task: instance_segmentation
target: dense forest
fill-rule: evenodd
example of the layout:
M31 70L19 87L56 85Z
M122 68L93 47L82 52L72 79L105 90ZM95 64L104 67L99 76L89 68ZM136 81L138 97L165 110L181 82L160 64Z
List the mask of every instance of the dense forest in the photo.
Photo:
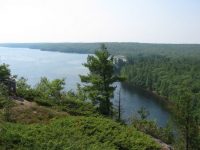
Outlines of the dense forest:
M112 105L110 99L113 95L114 88L111 83L121 80L121 78L114 74L114 69L113 58L104 47L104 49L95 53L95 55L88 56L88 61L84 65L90 70L90 74L87 76L81 76L81 80L86 84L83 87L79 85L76 93L69 91L63 91L65 83L63 79L48 80L45 76L40 81L34 88L27 84L27 80L22 77L17 79L14 75L13 77L8 65L4 64L0 65L0 117L0 149L11 150L28 150L49 149L53 150L62 149L69 149L73 150L86 149L92 149L99 150L104 149L108 150L121 149L143 150L150 149L157 150L163 147L159 142L150 136L140 131L133 125L128 126L119 120L115 119ZM149 127L153 133L154 130L163 140L170 141L166 138L167 136L168 130L157 128L155 125L153 129ZM16 79L16 89L9 83L14 80ZM142 122L149 124L143 117ZM139 119L137 125L141 125Z
M136 86L137 86L154 91L158 94L169 99L169 100L174 101L178 98L179 90L181 89L185 89L189 91L198 98L200 95L200 82L198 82L200 79L200 57L187 57L189 58L184 57L174 58L166 56L158 55L154 55L144 56L140 55L138 56L128 57L128 64L125 65L121 70L121 74L127 77L128 81Z
M73 115L80 116L99 117L106 116L112 119L115 111L110 102L114 89L111 85L113 82L126 80L126 82L133 86L139 87L150 91L168 101L173 105L171 109L174 115L175 121L178 127L179 137L175 141L170 128L158 128L155 123L156 122L147 121L146 118L148 111L143 108L137 112L141 115L140 119L134 118L133 122L131 127L151 135L162 140L167 143L174 144L174 148L179 149L196 150L200 149L199 145L200 137L200 111L200 45L190 44L153 44L131 43L106 43L109 52L114 55L124 55L127 61L118 61L116 72L120 74L114 75L112 63L113 63L113 58L106 52L100 54L94 52L99 48L99 43L88 44L82 43L40 43L36 44L3 44L3 46L13 47L36 48L43 50L67 52L86 53L93 53L97 56L89 56L88 61L85 65L91 72L86 76L80 76L82 81L87 84L85 87L78 86L78 92L76 93L71 92L61 93L64 82L63 80L50 81L46 78L42 78L40 83L34 88L32 88L27 84L25 79L20 79L17 83L17 95L23 98L37 103L37 105L42 105L61 110L61 115L58 115L58 117L62 116L63 111L73 116ZM135 147L131 147L132 144L128 143L120 145L120 146L113 142L113 137L110 137L112 142L110 146L114 146L114 149L149 149L149 147L137 147L139 144ZM92 137L99 129L88 127L95 131L91 133ZM94 118L90 118L94 124L101 124L96 122ZM10 139L6 137L2 141L7 143ZM39 132L37 127L33 126L34 132ZM8 124L10 128L4 128L7 130L12 129L12 125ZM90 99L92 103L88 103L86 99ZM123 127L125 130L129 130L127 126ZM155 147L150 149L156 149L156 145L150 145ZM113 136L117 137L119 136L112 133ZM27 128L25 127L19 126L19 128ZM132 142L130 138L128 142ZM95 142L100 142L99 139ZM11 146L13 144L11 140ZM37 143L39 141L33 141ZM80 141L81 143L86 141ZM36 120L41 120L37 118ZM49 128L45 126L44 128Z
M162 44L134 43L133 42L127 43L120 43L114 42L110 43L109 42L105 43L108 50L111 54L116 55L123 55L128 56L131 54L135 55L136 54L143 54L147 55L153 53L155 53L165 55L173 55L173 56L182 54L185 56L196 55L196 54L200 55L200 44ZM45 50L50 51L68 52L77 53L82 53L89 54L94 53L98 48L99 50L99 45L102 43L10 43L0 44L0 46L13 47L18 48L28 48Z
M124 76L127 78L127 82L134 86L142 88L152 92L157 95L161 96L162 98L167 100L171 103L173 107L171 108L174 113L175 119L181 131L181 135L183 136L183 140L185 144L185 149L199 149L200 133L199 127L200 125L200 67L200 56L199 54L200 50L195 52L192 48L186 51L182 50L171 53L168 51L162 54L162 50L156 52L152 51L145 53L141 52L140 54L135 53L127 57L127 63L122 63L120 71L122 76Z

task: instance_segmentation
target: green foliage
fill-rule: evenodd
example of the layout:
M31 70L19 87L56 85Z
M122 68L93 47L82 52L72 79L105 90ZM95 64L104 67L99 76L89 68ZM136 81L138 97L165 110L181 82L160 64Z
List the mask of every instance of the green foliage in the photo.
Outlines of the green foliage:
M174 141L174 136L172 131L172 127L169 125L168 125L165 127L158 127L157 123L155 121L151 121L144 119L133 118L132 123L133 126L140 131L141 131L154 137L158 139L160 139L164 142L170 144L172 144Z
M84 92L88 88L83 89L79 87L78 92L74 93L70 92L66 93L63 92L64 86L64 80L57 79L50 82L47 78L42 78L39 84L34 88L29 86L26 79L22 78L17 81L17 96L24 98L28 100L35 101L40 104L53 107L50 108L57 108L67 112L72 115L85 116L83 117L74 117L70 116L64 119L56 120L49 124L25 125L19 124L17 120L21 120L22 123L40 123L56 116L53 112L45 109L38 109L42 106L34 107L30 107L30 109L22 109L23 105L18 109L14 108L15 112L21 113L21 115L16 114L15 118L17 123L5 123L5 121L11 121L11 115L12 101L9 100L3 89L0 96L0 105L2 105L3 111L3 115L5 119L0 125L0 149L23 149L67 149L107 149L109 150L114 149L136 149L134 150L160 149L159 145L154 142L151 138L132 127L123 126L111 120L100 118L95 107L88 102ZM113 95L114 88L111 84L122 79L114 75L114 70L113 59L110 54L106 51L105 47L102 47L103 51L97 51L95 56L88 57L88 64L84 65L89 68L93 76L91 80L87 80L87 76L83 77L83 81L87 83L93 83L95 88L94 94L97 94L93 102L96 100L100 103L100 111L104 114L109 114L111 109L110 99ZM3 69L2 70L4 78L7 78ZM28 115L32 120L26 120ZM84 117L86 116L96 116L94 117ZM7 74L10 76L8 70Z
M186 90L181 90L180 93L181 93L178 101L175 108L176 108L175 113L177 119L176 120L178 123L179 127L181 131L181 135L183 136L183 140L185 144L185 149L188 150L196 150L200 149L200 128L199 130L200 124L200 114L199 110L200 106L200 101L193 95L192 95L190 91Z
M6 97L2 96L0 96L0 108L1 110L4 106L6 101Z
M9 66L5 64L0 64L0 83L7 79L9 79L11 75L10 69L8 68Z
M1 111L0 113L2 113L2 118L1 117L0 115L0 120L3 119L3 120L7 121L11 121L11 109L13 105L14 105L12 101L9 97L8 94L8 90L6 86L4 84L0 83L0 109L2 109L2 112Z
M45 77L40 79L42 80L37 84L35 88L33 88L27 83L27 79L26 79L22 77L18 80L17 81L17 90L16 92L17 96L25 99L31 101L36 101L38 104L46 106L51 106L55 103L61 100L61 91L64 87L64 81L59 79L53 80L54 81L50 81Z
M0 64L0 84L1 88L2 88L6 89L3 91L7 90L5 91L8 92L10 94L12 93L10 93L11 91L11 84L10 86L11 80L12 80L16 77L15 76L11 76L11 72L9 68L9 65L5 64Z
M166 143L170 144L174 143L174 138L173 129L170 123L167 124L166 127L159 127L156 122L157 121L147 120L147 118L150 114L148 110L145 107L141 107L138 111L139 117L141 118L139 118L136 116L135 116L131 118L132 124L132 126L141 131L154 137L155 138L159 139Z
M168 55L179 56L195 56L200 55L200 45L198 44L150 44L146 43L122 42L107 42L106 45L107 46L110 53L114 55L123 55L127 56L134 55L145 55L158 54L165 55L170 56ZM15 43L11 44L0 44L1 46L12 47L26 48L39 49L49 51L69 52L76 53L94 54L97 49L99 49L99 47L100 43Z
M140 117L142 120L147 119L147 118L150 114L148 110L144 107L141 107L139 111L138 109L138 115L139 113Z
M145 56L141 55L143 56L137 56L129 57L128 60L128 64L127 64L122 68L121 73L123 76L127 77L127 79L132 85L136 86L156 92L159 95L167 98L168 99L173 100L174 102L178 99L179 95L178 94L178 90L188 87L191 91L192 94L198 96L200 95L200 82L198 82L200 75L200 57L188 57L188 58L177 56L177 58L164 56L160 55L151 55Z
M144 54L128 57L128 63L122 67L121 74L127 77L128 80L132 85L147 89L163 97L172 101L175 108L175 112L174 112L176 119L175 119L180 127L181 131L181 135L183 136L182 140L185 145L185 149L199 149L199 138L200 132L199 128L200 124L199 121L200 111L200 81L199 83L200 75L200 56L196 51L196 55L189 55L186 57L184 52L176 56L169 54L164 56L155 54L153 55L146 55Z
M42 77L40 81L36 87L36 91L39 93L40 97L42 97L44 99L53 100L51 101L59 102L61 98L62 94L62 90L64 89L64 85L65 85L64 79L57 79L50 81L45 77Z
M6 86L2 83L0 83L0 109L4 107L6 103L6 102L8 99L8 91Z
M38 92L29 85L28 86L27 80L28 79L26 79L22 77L22 79L21 77L18 81L17 79L16 87L17 85L16 95L27 100L31 101L35 100L33 99L38 96Z
M77 99L84 101L88 100L87 99L86 94L84 90L79 83L78 85L77 83L77 87L76 98Z
M101 118L85 117L66 117L68 118L56 120L49 124L45 125L30 125L8 124L4 124L3 128L0 132L1 132L0 145L3 149L17 150L26 149L32 150L33 149L47 149L51 150L64 149L77 150L84 149L88 149L103 150L101 149L110 150L118 149L131 150L142 150L153 149L155 150L160 148L151 138L137 131L132 127L126 127L119 124L110 120Z
M57 79L50 81L45 77L42 77L40 83L36 86L36 90L38 90L43 97L50 98L50 99L53 98L59 98L57 99L61 98L61 92L64 88L65 83L64 80L65 79Z
M41 78L41 80L35 88L33 88L29 85L28 84L26 79L22 78L17 81L17 96L18 96L25 99L30 101L34 101L38 104L44 106L48 106L56 108L62 111L64 111L72 115L97 116L98 114L95 107L90 103L83 100L82 97L79 90L83 90L81 89L77 90L79 91L78 93L71 92L73 91L65 92L63 91L64 87L64 80L62 79L57 79L50 81L46 78Z
M14 105L14 104L12 100L8 98L8 100L7 98L4 102L3 109L3 119L8 122L11 122L12 121L11 116L11 109Z
M113 83L121 80L121 78L115 75L114 74L114 70L113 57L109 54L105 45L102 45L101 50L95 52L95 55L89 55L87 59L87 63L83 65L88 68L90 72L88 75L82 75L80 76L81 80L81 82L86 83L86 84L83 88L87 95L88 99L92 100L93 103L98 105L99 112L104 115L111 115L112 105L111 101L109 100L113 97L113 93L115 89L116 88L112 85Z
M55 105L56 105L55 101L51 100L52 99L48 99L41 97L35 97L34 100L36 103L42 106L46 106L51 107Z
M71 115L82 116L98 116L98 112L97 112L95 107L90 103L88 102L84 102L79 100L73 99L75 100L71 99L66 99L68 100L63 100L61 104L57 107L63 111L67 112Z

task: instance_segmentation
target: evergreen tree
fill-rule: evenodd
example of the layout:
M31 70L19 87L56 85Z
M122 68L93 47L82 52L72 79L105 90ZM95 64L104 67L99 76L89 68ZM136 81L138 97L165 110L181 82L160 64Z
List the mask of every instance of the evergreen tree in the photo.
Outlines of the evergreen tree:
M188 150L196 150L200 149L200 132L199 128L200 122L200 116L199 111L198 113L200 107L199 102L195 96L190 94L192 92L190 92L183 90L182 89L182 94L180 97L179 101L177 102L176 109L176 119L178 122L178 124L180 127L183 138L183 140L185 144L185 149Z
M10 78L11 76L10 69L9 71L8 65L4 64L0 64L0 82L4 82L3 81Z
M95 52L95 55L89 55L87 59L87 63L83 65L88 68L90 72L87 76L81 75L80 74L81 82L85 83L84 87L83 88L87 95L88 99L92 100L93 104L97 105L98 107L99 112L104 115L111 115L112 109L112 104L110 100L113 96L114 91L116 87L112 85L115 82L120 81L123 79L120 77L115 75L114 72L114 67L113 56L111 56L107 50L107 49L104 44L101 44L101 49Z

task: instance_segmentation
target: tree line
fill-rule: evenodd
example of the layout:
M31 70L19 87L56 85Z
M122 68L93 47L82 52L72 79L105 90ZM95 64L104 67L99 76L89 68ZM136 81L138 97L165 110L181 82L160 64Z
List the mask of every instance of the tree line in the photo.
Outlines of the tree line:
M83 84L78 86L78 89L76 93L70 91L68 92L63 92L64 86L64 80L58 79L50 81L46 78L41 78L41 80L34 89L27 84L26 79L22 78L17 81L17 88L16 95L31 101L34 101L42 105L57 107L62 110L78 115L82 114L86 115L90 115L98 113L102 115L112 117L113 113L113 107L111 101L115 87L112 83L125 80L121 77L126 77L128 82L135 86L141 87L155 92L160 95L170 100L173 100L176 110L175 114L180 127L182 137L181 139L185 149L189 150L192 149L199 149L199 143L200 139L199 132L200 121L199 104L200 87L199 78L200 72L199 59L194 55L185 58L186 53L182 54L178 57L170 54L166 55L161 52L157 54L153 54L153 52L145 53L138 52L131 56L127 57L128 63L121 64L119 68L121 75L115 74L115 69L113 57L108 51L104 44L101 49L95 52L95 55L88 56L87 62L83 65L89 69L89 74L84 76L80 76L81 80ZM3 78L10 77L10 71L5 64L0 69ZM150 127L150 132L154 131L159 134L157 127L153 127L156 129L151 131L152 124L147 123ZM143 121L145 117L141 115L142 121L146 125L146 121ZM143 126L144 124L137 124L141 122L137 122L136 126ZM143 115L143 110L138 112Z
M132 85L138 87L149 90L173 103L174 109L175 119L178 124L181 131L182 139L182 143L184 143L183 149L191 150L196 149L194 150L200 149L199 144L200 146L200 111L199 113L200 107L200 58L198 53L191 54L187 56L184 52L180 51L180 54L176 55L171 54L165 55L155 53L149 54L142 54L134 55L127 57L128 63L123 66L120 71L122 75L126 77L128 82Z
M45 77L42 77L38 84L33 87L27 84L27 79L23 78L16 79L16 93L9 93L7 84L3 83L4 79L8 79L12 76L7 64L0 65L0 74L2 79L0 89L0 149L7 149L11 150L20 149L47 149L51 150L60 149L93 149L97 150L106 149L152 149L159 150L161 146L150 137L136 130L133 126L129 127L116 122L111 119L107 119L111 116L113 109L110 100L113 90L106 90L109 89L114 89L111 83L119 79L118 77L112 74L113 70L112 56L104 49L103 51L98 51L95 56L88 57L88 61L85 65L90 64L88 66L91 72L88 76L81 76L85 79L84 82L85 86L83 87L78 86L77 92L67 91L63 91L65 83L63 79L58 79L50 80ZM102 74L99 74L98 69L104 72L106 76L103 78ZM30 107L23 103L23 100L27 102L32 105ZM94 99L89 95L94 93ZM100 63L95 67L96 61ZM95 87L89 90L85 90L91 87ZM18 100L18 102L13 102Z

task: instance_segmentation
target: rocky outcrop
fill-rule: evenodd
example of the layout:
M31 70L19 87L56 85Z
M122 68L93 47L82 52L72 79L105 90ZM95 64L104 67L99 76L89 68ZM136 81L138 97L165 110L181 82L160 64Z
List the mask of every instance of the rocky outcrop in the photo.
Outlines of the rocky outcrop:
M157 143L161 145L161 150L174 150L172 146L167 144L163 142L159 139L153 138Z

